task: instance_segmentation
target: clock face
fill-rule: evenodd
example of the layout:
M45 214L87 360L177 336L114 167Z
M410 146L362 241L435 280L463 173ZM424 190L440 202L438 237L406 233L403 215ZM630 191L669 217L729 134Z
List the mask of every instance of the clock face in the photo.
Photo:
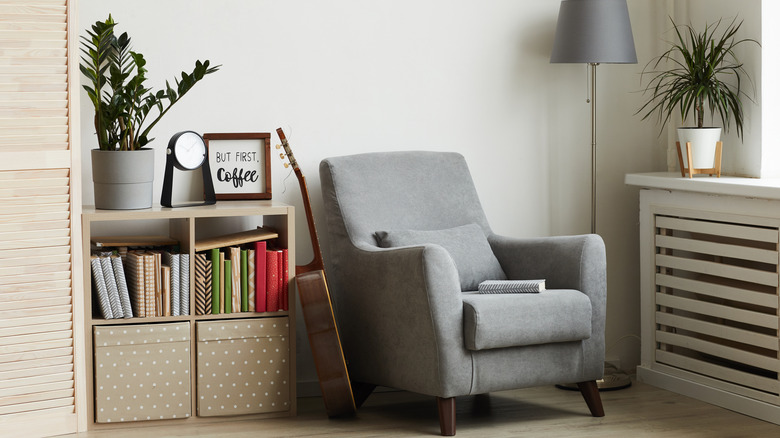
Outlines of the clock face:
M178 163L184 168L190 170L196 169L202 165L206 157L206 147L203 138L194 132L188 131L180 135L173 146L173 152Z

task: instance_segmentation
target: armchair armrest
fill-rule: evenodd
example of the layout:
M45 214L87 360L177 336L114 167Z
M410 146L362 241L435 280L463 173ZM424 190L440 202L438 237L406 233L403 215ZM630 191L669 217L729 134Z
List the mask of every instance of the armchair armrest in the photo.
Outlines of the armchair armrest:
M595 234L588 235L547 237L523 239L492 235L488 239L493 250L508 278L513 279L545 279L547 287L553 289L574 289L582 292L590 298L592 307L591 338L583 342L583 347L586 358L586 364L591 364L586 371L586 375L599 378L603 372L603 363L605 351L605 328L607 291L606 252L604 243L601 237Z
M353 380L387 386L440 396L448 396L449 390L467 393L471 383L470 359L463 346L462 321L463 307L457 270L448 252L437 244L383 249L369 246L353 247L348 258L334 261L334 270L339 269L341 283L334 286L335 303L341 337Z
M606 255L604 243L600 236L593 234L587 235L545 237L524 239L490 235L489 243L509 279L530 279L545 278L548 288L579 290L589 295L599 292L606 293Z

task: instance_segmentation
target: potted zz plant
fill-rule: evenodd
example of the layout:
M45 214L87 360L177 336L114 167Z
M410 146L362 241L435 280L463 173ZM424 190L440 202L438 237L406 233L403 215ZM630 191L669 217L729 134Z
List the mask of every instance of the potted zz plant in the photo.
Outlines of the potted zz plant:
M196 61L194 69L190 74L183 72L172 87L166 80L165 90L154 91L146 86L146 61L141 53L131 50L130 39L126 33L115 35L116 24L110 14L106 21L97 21L82 37L82 54L80 70L89 83L83 85L94 108L94 125L99 147L92 150L91 156L96 208L111 209L138 209L151 207L154 170L154 150L146 147L152 140L150 132L166 113L198 82L206 75L218 70L220 66L210 66L209 61Z
M692 154L692 166L687 164L687 154L683 153L683 166L696 169L712 169L714 165L716 146L720 139L721 127L704 127L705 110L709 110L711 119L717 113L727 131L733 121L738 137L743 139L743 107L741 99L744 96L753 101L744 91L742 77L750 81L749 76L735 55L736 46L748 42L759 43L752 39L736 39L735 35L743 24L735 19L720 34L721 20L713 24L707 24L702 32L698 32L688 25L679 26L672 20L677 39L668 50L648 63L642 73L642 79L647 75L652 76L643 91L651 97L636 113L644 113L642 121L656 112L661 122L661 133L677 108L684 124L691 111L695 114L696 127L678 127L678 139L683 151L687 142L691 142ZM671 66L668 70L659 69L662 61Z

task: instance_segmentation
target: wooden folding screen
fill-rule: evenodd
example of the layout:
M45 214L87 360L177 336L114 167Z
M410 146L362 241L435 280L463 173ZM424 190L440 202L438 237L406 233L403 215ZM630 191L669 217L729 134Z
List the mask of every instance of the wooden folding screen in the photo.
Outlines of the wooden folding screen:
M77 12L75 0L0 0L0 429L3 436L45 436L73 432L77 429L78 376L84 376L83 360L73 360L84 352L78 350L83 343L74 340L75 328L81 324L79 288L81 283L80 224L80 160L77 117L78 75L76 30L71 28L75 21L70 19Z

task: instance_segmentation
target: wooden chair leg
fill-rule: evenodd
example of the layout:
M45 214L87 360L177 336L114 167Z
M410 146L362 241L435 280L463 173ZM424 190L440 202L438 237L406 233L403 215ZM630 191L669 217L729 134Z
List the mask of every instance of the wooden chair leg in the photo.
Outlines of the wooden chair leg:
M598 387L595 381L587 381L585 382L578 382L577 384L582 395L593 417L602 417L605 415Z
M454 436L456 432L455 427L456 412L455 407L455 397L451 397L447 398L437 397L438 411L439 415L440 427L442 436Z

